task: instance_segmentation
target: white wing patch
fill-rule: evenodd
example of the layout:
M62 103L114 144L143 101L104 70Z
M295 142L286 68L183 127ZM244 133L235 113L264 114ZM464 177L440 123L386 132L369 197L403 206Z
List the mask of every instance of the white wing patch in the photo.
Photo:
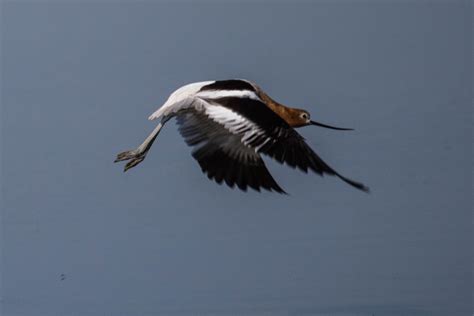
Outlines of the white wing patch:
M265 133L259 126L240 115L225 107L217 105L209 105L209 104L205 106L205 112L211 119L225 127L230 132L237 135L241 135L241 142L247 146L254 140L258 137L266 135ZM268 140L264 141L267 142Z
M178 114L177 117L180 132L185 139L188 145L193 146L197 146L197 148L201 148L206 145L212 145L223 150L229 155L238 159L242 162L247 162L260 156L250 147L242 143L241 139L241 135L232 133L228 128L209 117L205 112L187 111Z
M212 99L224 98L225 97L247 98L258 100L260 100L260 99L255 92L247 90L204 90L206 91L201 91L196 94L197 97Z

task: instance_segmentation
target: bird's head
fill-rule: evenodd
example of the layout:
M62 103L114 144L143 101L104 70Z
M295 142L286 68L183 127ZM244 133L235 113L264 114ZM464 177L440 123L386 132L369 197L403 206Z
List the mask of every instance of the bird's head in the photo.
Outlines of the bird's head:
M328 125L312 120L309 112L303 109L299 109L293 108L287 114L287 121L290 126L295 127L301 127L310 125L314 125L326 128L337 130L352 130L354 129L348 128L344 128L336 127Z

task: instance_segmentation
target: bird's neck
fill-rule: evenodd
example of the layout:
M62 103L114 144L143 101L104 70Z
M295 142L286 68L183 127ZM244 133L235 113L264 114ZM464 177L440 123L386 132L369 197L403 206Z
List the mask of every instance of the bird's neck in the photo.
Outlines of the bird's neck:
M297 110L293 108L281 104L274 100L264 92L260 90L259 96L269 108L280 116L287 123L291 126L294 126L294 119Z

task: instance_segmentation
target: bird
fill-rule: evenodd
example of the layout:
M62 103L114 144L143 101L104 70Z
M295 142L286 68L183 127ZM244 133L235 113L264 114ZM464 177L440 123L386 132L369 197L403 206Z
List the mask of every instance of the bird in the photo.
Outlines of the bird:
M337 177L351 186L365 192L369 192L369 188L365 185L341 175L320 158L295 129L311 125L337 130L353 130L349 128L336 127L312 120L308 111L283 105L274 100L252 81L241 79L230 79L196 82L187 84L179 88L170 95L165 103L149 116L148 120L158 120L157 126L136 149L125 151L118 154L114 162L128 161L124 168L124 172L140 164L145 158L164 125L172 118L176 118L178 129L187 144L193 148L192 155L208 178L220 184L224 183L231 187L246 191L248 187L258 191L262 189L283 194L287 194L271 175L261 156L267 156L280 163L299 169L305 173L309 170L321 176L326 174Z

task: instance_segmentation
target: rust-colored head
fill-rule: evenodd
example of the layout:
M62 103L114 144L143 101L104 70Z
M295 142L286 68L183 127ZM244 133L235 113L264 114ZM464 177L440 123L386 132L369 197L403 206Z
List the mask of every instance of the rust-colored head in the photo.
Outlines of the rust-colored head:
M353 130L349 128L341 128L328 125L317 122L311 120L309 112L303 109L294 108L288 107L277 102L270 97L264 92L260 88L258 91L259 97L263 100L266 105L276 113L292 127L301 127L309 125L314 125L331 129L340 130Z
M300 127L305 126L310 124L310 114L305 110L288 107L284 105L277 102L267 95L266 93L259 89L258 94L259 92L259 97L263 100L265 104L287 122L290 126L295 127Z
M311 124L310 115L308 111L302 109L292 108L287 108L286 111L284 119L291 127L299 127L306 126Z

